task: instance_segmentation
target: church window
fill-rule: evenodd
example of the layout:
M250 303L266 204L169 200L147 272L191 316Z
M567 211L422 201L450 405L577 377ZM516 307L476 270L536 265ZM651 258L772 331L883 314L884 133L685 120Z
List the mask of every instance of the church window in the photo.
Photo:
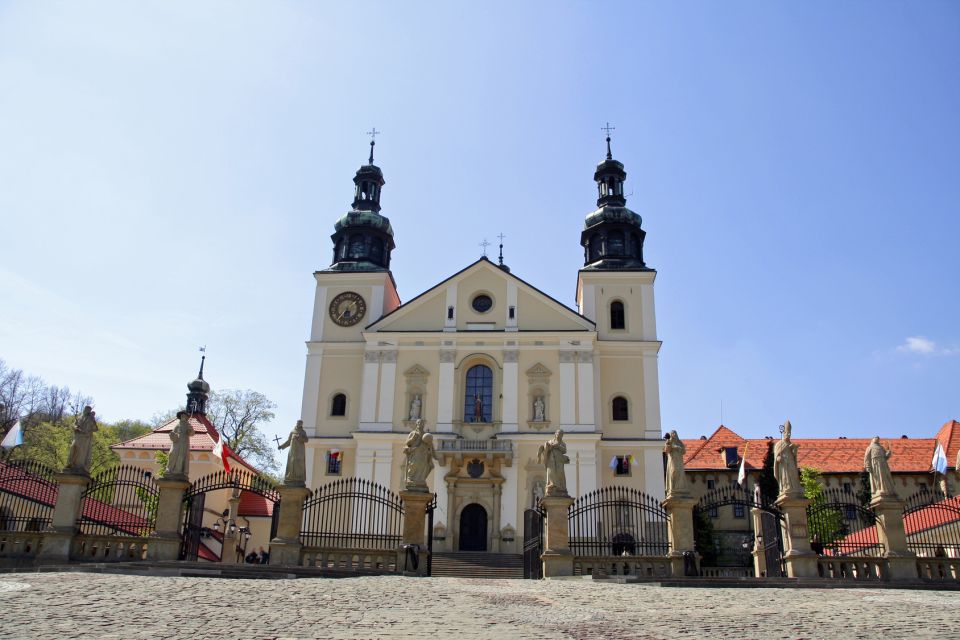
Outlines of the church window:
M342 393L337 393L332 399L330 413L331 416L346 416L346 396Z
M484 365L475 365L466 372L465 387L464 422L492 422L492 415L493 376L491 369Z
M616 396L612 402L612 419L615 421L625 421L629 420L628 404L627 399L622 396Z
M610 329L625 329L625 319L624 306L621 301L613 301L610 306Z
M341 473L343 453L338 450L328 450L326 456L327 465L326 475L340 475Z
M484 313L490 310L493 304L491 297L485 294L481 294L474 297L472 303L473 309L479 313Z
M614 470L615 476L631 476L631 464L629 455L624 456L616 456L615 461Z

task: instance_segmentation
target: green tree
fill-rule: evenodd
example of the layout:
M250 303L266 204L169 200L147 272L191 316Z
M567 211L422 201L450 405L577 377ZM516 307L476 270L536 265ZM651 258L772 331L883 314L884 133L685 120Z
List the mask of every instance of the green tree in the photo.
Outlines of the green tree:
M844 520L844 514L841 507L828 504L823 485L821 471L806 466L800 469L801 483L804 489L804 496L811 501L808 510L808 534L812 542L827 547L844 538L848 532Z
M713 524L712 520L706 510L698 508L694 510L694 526L695 548L700 557L701 566L715 566L717 561L718 553L717 542L715 538Z
M859 481L859 488L856 495L859 504L863 507L869 507L872 497L869 474L866 470L860 472Z
M761 470L758 476L757 481L763 501L770 504L776 500L779 490L778 482L775 476L773 467L774 465L774 440L767 440L767 450L764 457Z
M275 449L268 441L261 428L270 422L275 416L272 410L277 406L263 394L252 390L238 390L234 389L211 393L207 405L206 417L216 428L232 451L256 465L264 471L270 473L276 473L279 469L279 465L274 455Z
M36 460L57 471L62 470L67 461L76 418L72 416L63 419L61 423L43 422L35 424L25 431L23 444L12 455L12 459L25 459ZM114 424L98 422L98 430L93 435L91 463L90 473L95 475L119 464L119 458L109 446L151 431L149 427L137 421L124 420Z

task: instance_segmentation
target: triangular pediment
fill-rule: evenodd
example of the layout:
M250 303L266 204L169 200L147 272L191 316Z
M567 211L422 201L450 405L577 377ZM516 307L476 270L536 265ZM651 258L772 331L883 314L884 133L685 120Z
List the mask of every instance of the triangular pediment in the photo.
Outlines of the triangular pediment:
M536 363L536 364L526 371L526 375L529 377L548 377L553 373L541 363Z
M408 377L429 377L429 372L419 364L416 364L404 371L404 375Z
M504 331L508 329L522 331L595 331L594 323L516 276L495 265L484 257L427 290L367 327L368 332ZM449 318L449 309L453 306L453 318ZM513 320L509 317L511 306L514 310ZM478 301L481 296L487 300Z

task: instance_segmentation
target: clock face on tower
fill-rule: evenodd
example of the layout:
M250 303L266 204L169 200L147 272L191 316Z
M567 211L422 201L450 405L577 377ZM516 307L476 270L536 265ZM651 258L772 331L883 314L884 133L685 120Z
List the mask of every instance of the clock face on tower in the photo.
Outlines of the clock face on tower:
M344 327L353 326L362 320L365 315L366 309L366 304L362 296L354 292L347 292L339 293L332 301L329 308L329 314L332 320L337 324Z

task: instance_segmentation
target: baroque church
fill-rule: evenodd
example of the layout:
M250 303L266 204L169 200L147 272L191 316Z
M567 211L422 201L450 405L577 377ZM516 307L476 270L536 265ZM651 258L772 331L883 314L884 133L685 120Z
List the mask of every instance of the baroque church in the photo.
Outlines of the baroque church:
M435 551L520 552L524 512L544 494L545 472L537 460L537 447L560 429L568 449L567 485L574 498L611 484L635 488L662 499L664 486L658 376L658 350L653 291L656 271L644 263L641 217L626 207L624 165L613 158L608 137L606 158L596 167L597 208L586 215L580 239L585 260L577 273L577 309L571 309L536 288L535 274L528 280L483 256L405 303L400 300L391 266L395 231L380 209L384 175L372 158L355 173L353 208L335 221L331 265L315 273L316 289L303 392L302 419L310 438L306 454L308 487L316 488L351 475L401 491L404 440L419 418L434 436L436 466L428 481L438 500L434 516Z

